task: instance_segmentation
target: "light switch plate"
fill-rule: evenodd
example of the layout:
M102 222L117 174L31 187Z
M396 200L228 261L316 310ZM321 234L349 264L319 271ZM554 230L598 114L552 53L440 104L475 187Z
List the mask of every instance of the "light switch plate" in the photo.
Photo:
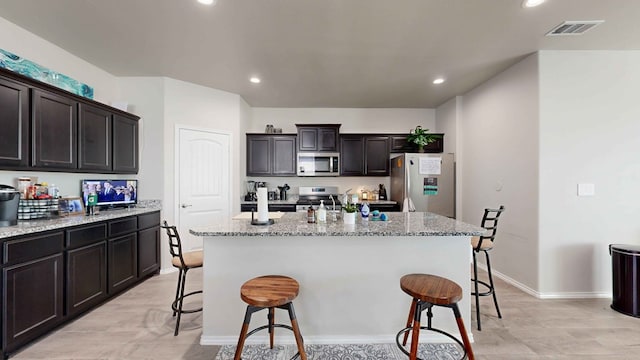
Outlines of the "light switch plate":
M578 184L578 196L594 196L595 194L595 185L590 183L581 183L583 184Z

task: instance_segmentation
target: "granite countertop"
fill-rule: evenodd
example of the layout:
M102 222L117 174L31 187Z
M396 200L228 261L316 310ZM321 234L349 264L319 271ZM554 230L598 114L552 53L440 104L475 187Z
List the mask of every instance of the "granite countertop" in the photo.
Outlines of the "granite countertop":
M70 227L130 216L153 212L161 210L160 203L134 207L130 209L120 209L106 210L100 211L96 216L76 215L71 215L63 217L58 217L47 219L25 220L19 220L16 226L0 227L0 239L16 236Z
M286 213L272 225L262 226L251 225L249 220L225 220L206 226L189 229L190 233L197 236L477 236L483 234L485 230L480 227L431 213L424 213L414 212L410 213L392 212L386 213L389 217L389 221L379 221L356 219L356 224L352 225L345 224L341 219L335 222L328 219L327 224L307 224L306 219L306 213Z

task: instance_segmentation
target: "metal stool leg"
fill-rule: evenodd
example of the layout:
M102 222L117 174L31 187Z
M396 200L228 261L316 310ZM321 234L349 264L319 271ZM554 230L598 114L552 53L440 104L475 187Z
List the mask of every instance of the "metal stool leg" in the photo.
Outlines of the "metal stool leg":
M178 335L180 321L183 307L184 295L184 291L186 280L187 269L184 269L182 272L181 288L180 291L179 304L177 312L177 316L176 325L174 333L174 337Z
M180 289L182 281L182 268L179 269L178 279L175 296L174 301L174 305L178 301L180 293ZM173 313L173 317L175 317L177 312L174 309Z
M464 323L457 304L453 304L452 307L459 331L461 335L463 342L465 350L467 354L469 360L475 360L474 354L465 328Z
M298 350L301 360L307 360L307 356L304 347L303 339L302 338L295 313L293 303L286 304L288 310L291 323L296 342Z
M252 314L257 311L261 310L262 308L255 307L251 306L247 306L244 319L235 353L234 360L240 360L244 344L246 339L249 326Z
M477 260L476 255L476 251L472 249L473 260L474 278L473 276L474 287L474 291L473 295L475 296L476 312L476 317L477 327L480 332L481 330L480 307L479 297L478 278Z
M500 310L498 305L496 291L495 293L495 288L493 280L489 255L487 251L485 251L485 255L486 257L488 274L490 285L490 290L492 294L497 313L499 318L502 318Z

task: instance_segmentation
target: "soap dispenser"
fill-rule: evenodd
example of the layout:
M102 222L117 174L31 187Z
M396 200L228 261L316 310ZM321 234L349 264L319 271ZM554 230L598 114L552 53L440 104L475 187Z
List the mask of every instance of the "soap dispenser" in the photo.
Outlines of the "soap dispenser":
M326 223L326 214L327 214L325 205L324 204L324 200L321 200L321 202L317 211L317 221L320 223Z

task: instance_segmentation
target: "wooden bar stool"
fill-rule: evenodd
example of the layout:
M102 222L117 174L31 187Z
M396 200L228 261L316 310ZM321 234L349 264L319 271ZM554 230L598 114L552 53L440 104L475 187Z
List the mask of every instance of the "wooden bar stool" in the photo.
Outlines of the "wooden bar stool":
M274 328L277 327L288 329L293 332L297 344L298 352L290 359L292 360L299 357L303 360L308 360L303 345L303 340L299 329L292 301L297 297L299 290L299 283L294 279L286 276L276 275L268 275L251 279L243 284L241 288L241 299L248 304L246 311L244 320L234 358L234 360L240 360L244 344L246 338L261 330L268 329L270 341L270 348L273 348L274 338ZM268 309L268 325L261 326L247 333L249 326L252 314L263 309ZM276 324L274 318L274 308L287 309L291 323L291 326L280 324Z
M411 360L417 360L419 333L421 329L439 333L452 339L458 343L463 349L465 353L462 359L466 358L474 360L474 356L470 342L457 304L462 298L462 290L460 286L454 282L445 278L433 275L423 274L409 274L402 277L400 281L400 286L402 290L413 298L407 321L406 327L399 332L396 337L396 342L401 351L408 355ZM463 341L462 342L452 335L442 330L432 327L432 306L441 306L451 308L455 316L458 328ZM421 326L421 312L427 309L427 327ZM411 346L410 353L406 351L405 347L410 331L412 334ZM398 339L401 335L405 335L401 345Z

